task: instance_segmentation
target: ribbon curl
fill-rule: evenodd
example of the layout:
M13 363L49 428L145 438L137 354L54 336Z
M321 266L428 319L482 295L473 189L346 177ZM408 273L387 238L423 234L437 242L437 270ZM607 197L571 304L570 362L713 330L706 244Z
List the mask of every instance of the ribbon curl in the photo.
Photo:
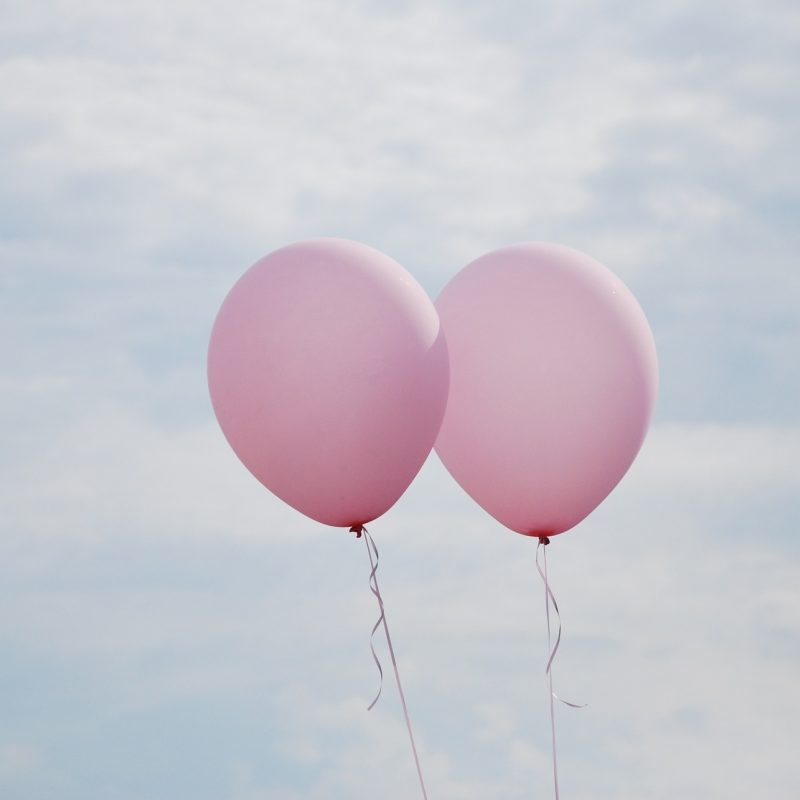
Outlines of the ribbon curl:
M564 700L557 695L553 688L553 682L552 665L561 642L562 630L561 617L557 602L548 581L546 547L551 542L547 536L540 536L536 552L536 565L545 587L545 601L549 656L545 670L549 681L551 730L554 786L556 800L560 799L559 792L557 758L557 750L554 699L572 708L584 708L587 704L577 704ZM558 620L558 631L554 647L552 642L550 607L551 601ZM540 549L543 554L544 571L540 565L539 559Z
M391 659L396 682L418 777L424 800L428 800L427 792L423 777L405 697L401 682L395 654L386 618L384 604L378 583L377 574L379 559L378 550L374 541L365 526L357 525L350 528L350 532L355 533L357 538L364 536L371 568L369 580L370 590L375 597L379 607L380 614L372 629L370 637L370 648L379 673L379 686L377 694L368 707L368 711L373 708L381 695L383 682L383 670L373 644L374 636L379 627L383 627Z

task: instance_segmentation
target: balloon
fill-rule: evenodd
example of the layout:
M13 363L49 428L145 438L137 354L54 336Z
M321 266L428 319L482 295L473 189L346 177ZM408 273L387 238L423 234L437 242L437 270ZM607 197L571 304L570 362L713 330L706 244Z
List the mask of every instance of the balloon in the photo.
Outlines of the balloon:
M213 327L208 354L208 379L213 408L227 441L252 474L282 500L313 519L334 526L363 525L386 512L404 492L430 453L444 413L448 386L447 350L434 306L420 285L395 261L366 245L342 239L317 239L289 245L262 258L241 277L224 300Z
M435 449L446 467L466 492L489 513L511 530L530 536L550 536L566 531L586 517L610 492L626 472L642 444L652 413L658 382L656 348L646 318L631 292L612 272L587 255L558 244L524 243L489 252L471 263L452 279L435 302L448 344L450 363L450 395Z

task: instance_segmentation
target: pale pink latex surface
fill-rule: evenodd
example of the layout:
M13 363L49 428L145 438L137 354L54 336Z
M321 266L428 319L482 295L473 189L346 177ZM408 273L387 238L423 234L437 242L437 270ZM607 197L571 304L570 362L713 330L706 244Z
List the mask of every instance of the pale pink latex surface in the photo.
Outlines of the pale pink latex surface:
M655 347L647 320L633 295L613 273L589 256L561 245L527 242L487 253L464 268L443 290L436 304L447 341L450 360L450 388L448 404L436 445L437 453L454 478L484 509L509 528L526 535L552 535L566 531L586 517L618 483L634 459L646 435L657 391L658 375Z
M447 352L435 308L419 284L395 261L368 246L343 239L319 239L293 244L262 258L239 279L223 303L213 327L208 356L208 380L213 407L223 432L241 461L265 486L290 505L315 520L337 527L367 523L387 511L405 491L431 450L442 419L448 388Z

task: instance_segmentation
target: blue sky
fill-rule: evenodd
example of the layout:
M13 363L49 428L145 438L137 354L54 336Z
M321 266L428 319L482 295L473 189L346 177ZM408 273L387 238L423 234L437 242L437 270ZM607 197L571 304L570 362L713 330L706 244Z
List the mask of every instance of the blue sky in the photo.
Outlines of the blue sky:
M800 786L796 763L797 671L800 665L799 418L798 65L800 14L793 3L401 2L99 2L10 0L0 12L0 405L5 422L0 464L0 795L11 800L311 800L406 799L418 794L397 701L389 685L375 711L365 712L376 682L366 639L374 618L364 546L281 505L239 465L216 427L205 388L205 348L214 314L231 283L258 257L293 240L322 235L355 237L397 258L434 296L463 265L489 249L523 239L557 240L595 255L628 282L649 316L659 351L662 387L654 426L637 463L610 498L549 552L565 625L556 690L591 705L559 716L562 795L577 800L796 799ZM402 501L372 528L382 552L381 577L432 800L504 800L551 796L541 594L530 542L501 528L459 491L433 456Z

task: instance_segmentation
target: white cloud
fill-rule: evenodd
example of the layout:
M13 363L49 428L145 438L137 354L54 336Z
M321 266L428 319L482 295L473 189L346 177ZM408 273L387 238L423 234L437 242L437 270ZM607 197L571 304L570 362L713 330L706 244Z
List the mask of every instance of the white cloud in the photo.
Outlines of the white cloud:
M61 563L63 588L20 589L3 634L7 642L66 664L87 664L118 686L108 694L115 707L143 713L182 698L244 698L255 692L274 707L266 724L284 743L277 755L315 775L306 796L336 798L378 791L391 798L414 794L414 777L388 663L380 710L370 715L364 710L375 680L366 638L376 612L366 586L367 567L361 544L290 514L255 484L251 495L245 470L215 444L216 430L164 431L133 421L105 418L78 460L63 462L39 491L55 504L41 541L62 537L52 561L26 567L28 574L52 575L79 532L107 541L96 565L83 563L85 555ZM797 658L798 568L775 544L714 532L714 516L723 501L729 515L748 514L769 502L768 487L795 492L796 430L671 425L656 429L629 477L589 520L551 545L551 572L564 615L565 639L555 671L558 692L591 705L582 712L558 710L565 784L581 797L605 774L605 797L620 798L625 782L647 798L753 792L770 769L778 797L791 759L793 660ZM533 543L506 531L474 508L434 460L396 510L372 526L382 552L380 578L432 793L475 800L480 796L522 797L533 785L546 792L549 772L541 589L533 562ZM182 550L191 568L173 566L157 584L147 585L148 564ZM138 539L143 559L120 585L115 553L125 554ZM702 766L734 751L743 764L735 780ZM125 508L125 526L113 531L114 514L99 515L91 492L107 495L106 508ZM236 797L259 797L261 779L254 773ZM111 569L107 583L82 585L105 561ZM261 580L243 567L246 561L271 565ZM61 440L53 442L53 456L76 451ZM20 569L7 540L6 571ZM228 550L216 573L207 561ZM239 514L241 526L220 524L231 513ZM36 520L34 509L20 504L23 518ZM669 768L675 756L685 765L679 775ZM477 748L485 753L476 763L465 756ZM607 782L608 769L627 778ZM762 744L748 753L753 734Z
M211 419L202 373L207 328L225 291L251 260L291 239L319 233L360 237L401 259L433 292L466 261L513 238L558 238L590 251L631 282L651 314L664 365L660 418L631 474L588 521L550 547L554 583L564 614L565 638L556 669L557 690L590 708L558 711L564 796L610 800L753 796L794 800L794 675L798 661L797 469L796 346L796 105L791 103L796 13L789 4L662 4L615 10L581 2L502 6L246 3L232 9L210 2L108 4L50 0L8 9L0 61L3 342L2 409L7 423L0 484L3 660L22 695L48 698L51 716L7 715L21 731L0 752L0 781L40 780L41 796L63 795L57 772L43 774L39 755L79 718L60 692L71 685L83 708L158 727L179 708L189 707L204 724L251 731L277 769L269 777L251 750L196 753L195 763L218 763L234 800L415 796L417 788L390 674L378 710L364 711L375 681L366 638L375 616L362 544L305 520L270 496L238 463ZM551 792L541 593L529 542L500 528L463 496L434 458L395 509L373 527L383 556L380 576L432 797L509 800ZM72 764L74 775L96 776L112 745L80 728L94 764ZM89 782L127 798L118 776L107 775Z

